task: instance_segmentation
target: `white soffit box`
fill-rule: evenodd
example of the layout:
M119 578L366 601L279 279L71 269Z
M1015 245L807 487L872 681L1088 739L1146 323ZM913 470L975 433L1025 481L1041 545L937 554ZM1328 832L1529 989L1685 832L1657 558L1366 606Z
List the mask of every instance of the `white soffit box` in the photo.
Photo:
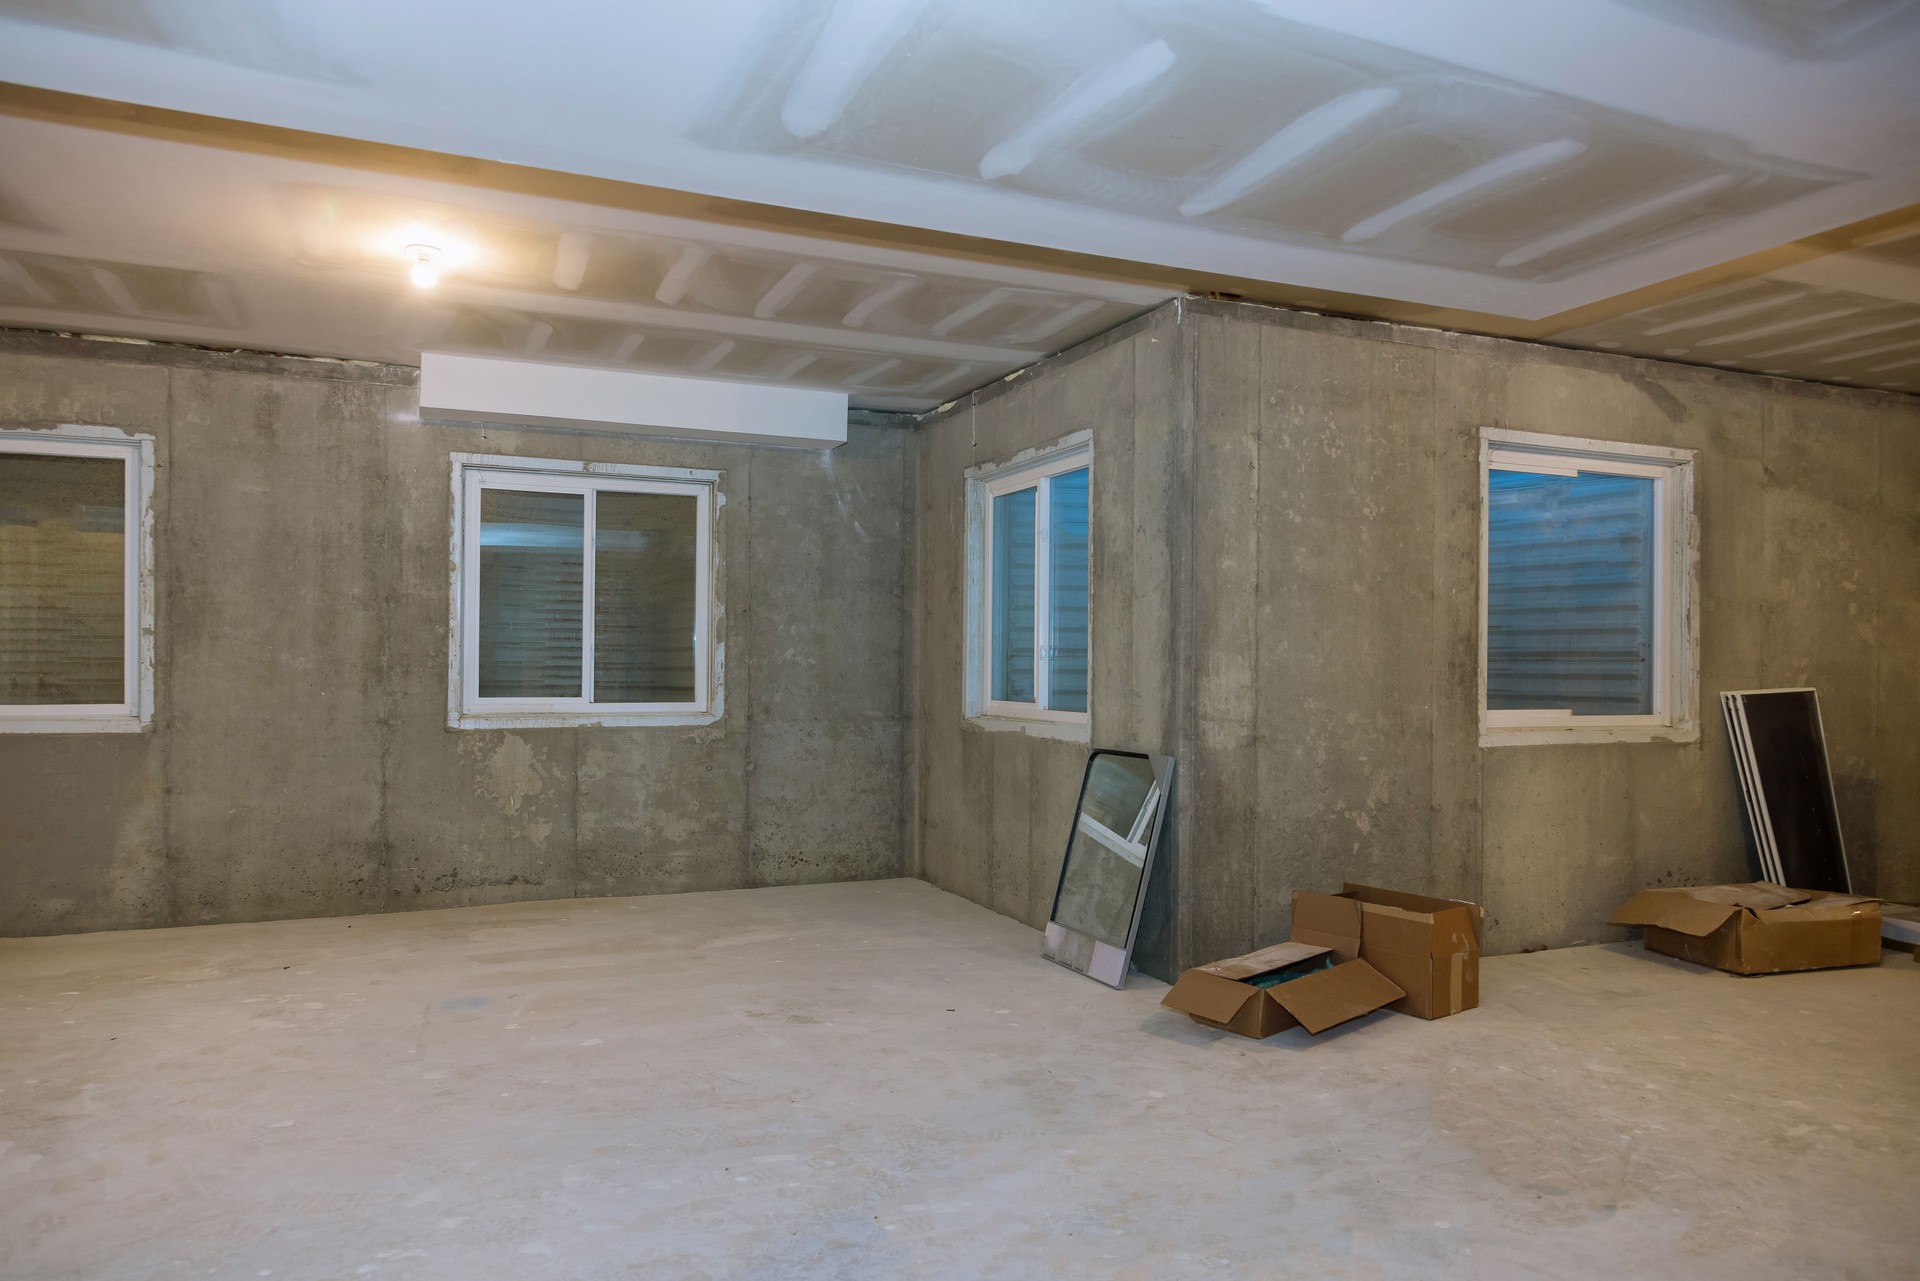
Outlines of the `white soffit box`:
M847 441L847 393L436 353L421 354L420 416L427 421L474 421L615 430L725 442L742 442L806 448L834 448Z

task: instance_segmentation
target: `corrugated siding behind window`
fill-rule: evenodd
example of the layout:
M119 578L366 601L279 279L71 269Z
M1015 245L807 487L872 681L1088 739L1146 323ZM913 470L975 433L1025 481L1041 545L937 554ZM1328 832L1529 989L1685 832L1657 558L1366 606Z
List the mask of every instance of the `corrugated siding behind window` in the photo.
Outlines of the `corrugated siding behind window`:
M1494 469L1489 475L1488 708L1496 710L1568 708L1581 715L1645 714L1653 711L1654 507L1657 485L1652 479L1584 473L1570 478Z
M1035 614L1037 527L1037 487L999 495L994 500L994 541L992 574L993 606L993 653L992 698L1013 702L1032 702L1035 696Z
M0 703L15 705L76 705L120 703L124 697L124 466L119 460L0 452Z
M1089 471L1085 468L1061 474L1050 481L1051 530L1050 535L1049 704L1054 710L1086 711L1088 700Z
M698 499L688 495L601 491L596 499L594 697L596 702L690 702L696 697L696 645L698 562Z
M582 695L582 636L584 620L584 497L578 494L530 492L485 488L481 495L479 588L478 691L481 697L576 698Z

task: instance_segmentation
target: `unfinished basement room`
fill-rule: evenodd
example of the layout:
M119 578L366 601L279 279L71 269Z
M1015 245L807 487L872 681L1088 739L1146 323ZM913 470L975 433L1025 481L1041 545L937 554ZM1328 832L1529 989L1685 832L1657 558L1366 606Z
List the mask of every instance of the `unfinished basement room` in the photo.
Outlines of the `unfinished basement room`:
M0 0L0 1281L1920 1281L1920 0Z

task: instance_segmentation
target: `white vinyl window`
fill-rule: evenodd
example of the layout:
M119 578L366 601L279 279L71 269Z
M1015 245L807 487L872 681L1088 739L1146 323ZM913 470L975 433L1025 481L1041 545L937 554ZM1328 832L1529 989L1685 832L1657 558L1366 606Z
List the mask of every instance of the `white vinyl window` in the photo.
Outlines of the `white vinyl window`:
M149 534L154 438L97 427L67 426L47 431L0 431L0 732L138 732L151 722L153 702L152 552Z
M971 587L968 614L967 706L970 718L1055 726L1068 733L1084 733L1089 720L1089 569L1091 449L1086 432L1052 447L969 475Z
M1690 451L1492 430L1483 436L1482 617L1482 744L1688 740L1696 738L1693 455Z
M452 651L449 724L457 728L576 725L703 724L716 720L721 712L714 626L714 518L719 472L455 454Z

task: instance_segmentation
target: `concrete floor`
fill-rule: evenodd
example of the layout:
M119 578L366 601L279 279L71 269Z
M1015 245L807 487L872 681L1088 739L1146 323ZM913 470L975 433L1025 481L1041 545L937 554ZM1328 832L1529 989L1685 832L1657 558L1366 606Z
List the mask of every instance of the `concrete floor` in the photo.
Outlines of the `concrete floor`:
M1431 1024L1383 1013L1310 1041L1298 1029L1261 1044L1208 1031L1160 1007L1157 982L1116 993L1039 960L1036 933L916 881L894 881L0 941L0 1278L566 1278L1368 1278L1875 1279L1920 1276L1920 965L1892 953L1883 968L1740 980L1614 946L1492 958L1485 964L1483 1009Z

